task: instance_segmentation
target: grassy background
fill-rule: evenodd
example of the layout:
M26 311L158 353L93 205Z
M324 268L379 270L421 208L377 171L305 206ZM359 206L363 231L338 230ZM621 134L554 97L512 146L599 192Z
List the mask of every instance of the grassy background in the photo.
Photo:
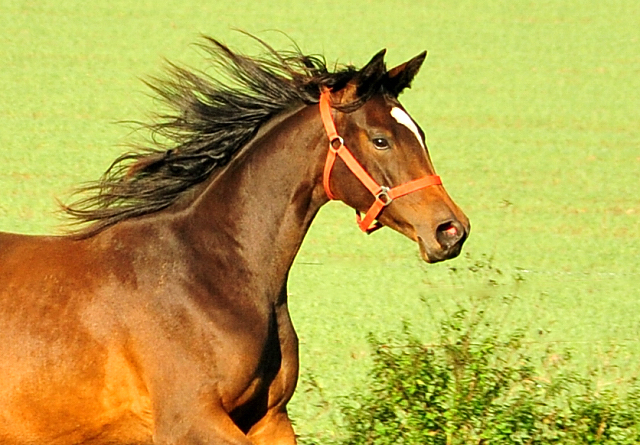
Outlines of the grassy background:
M291 274L291 307L301 341L303 382L314 381L330 401L349 392L362 378L368 365L366 334L397 329L405 318L429 336L432 317L462 295L487 291L481 284L489 275L498 277L504 291L519 295L510 306L505 326L527 326L532 342L543 345L558 342L573 347L586 365L601 361L610 349L620 350L621 373L635 372L640 356L640 301L638 297L640 238L640 101L639 4L633 0L593 1L351 1L203 2L187 0L85 2L66 0L0 1L0 230L47 234L56 230L55 197L64 198L73 185L96 178L121 151L130 131L114 121L143 119L155 106L138 78L161 73L163 58L202 68L206 65L191 45L203 32L250 52L255 46L231 28L254 32L281 49L290 45L282 30L306 52L326 54L327 60L363 64L380 48L387 47L389 65L400 63L427 48L429 57L413 88L401 99L428 134L432 158L451 195L469 215L474 230L465 250L471 256L431 267L420 263L415 245L386 230L369 237L359 234L349 210L335 202L325 207L312 228ZM315 407L316 395L305 392L311 385L303 383L290 408L300 431L332 434L333 407ZM469 267L481 257L489 257L503 275L472 273ZM517 289L512 287L512 274L524 278ZM450 268L459 269L454 280ZM497 311L508 310L496 302Z

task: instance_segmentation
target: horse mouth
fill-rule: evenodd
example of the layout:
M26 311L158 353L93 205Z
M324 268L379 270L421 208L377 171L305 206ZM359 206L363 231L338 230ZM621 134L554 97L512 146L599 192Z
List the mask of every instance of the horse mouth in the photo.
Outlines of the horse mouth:
M450 247L444 248L438 244L437 247L429 246L425 239L418 235L417 240L421 258L426 262L431 264L455 258L461 253L462 247L464 239Z

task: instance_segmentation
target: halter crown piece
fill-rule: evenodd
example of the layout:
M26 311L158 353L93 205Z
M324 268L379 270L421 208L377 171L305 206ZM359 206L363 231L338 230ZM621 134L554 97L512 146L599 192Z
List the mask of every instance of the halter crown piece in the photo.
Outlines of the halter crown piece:
M324 189L329 199L334 200L335 198L330 189L330 175L337 156L341 158L349 169L363 184L372 194L376 199L363 218L356 209L356 221L363 232L369 234L384 226L376 219L384 209L396 199L407 194L423 189L430 186L442 184L441 179L438 175L430 175L393 187L381 186L370 176L345 145L343 138L338 135L331 111L330 90L324 89L321 93L319 104L321 117L329 142L329 149L324 167L323 182Z

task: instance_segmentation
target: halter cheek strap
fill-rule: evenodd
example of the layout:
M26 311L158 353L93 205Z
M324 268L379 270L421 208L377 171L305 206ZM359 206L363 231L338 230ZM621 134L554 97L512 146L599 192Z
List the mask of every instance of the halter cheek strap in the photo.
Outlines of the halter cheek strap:
M329 149L325 163L323 177L323 184L325 192L331 201L336 199L330 188L330 176L337 156L341 159L349 169L375 197L375 201L362 219L360 212L356 210L356 219L359 226L362 231L369 234L383 226L377 219L383 209L397 198L433 185L441 185L441 178L436 175L429 175L400 185L392 188L380 185L370 176L345 145L343 138L339 136L331 113L330 94L328 90L323 90L320 97L319 107L322 121L329 140Z

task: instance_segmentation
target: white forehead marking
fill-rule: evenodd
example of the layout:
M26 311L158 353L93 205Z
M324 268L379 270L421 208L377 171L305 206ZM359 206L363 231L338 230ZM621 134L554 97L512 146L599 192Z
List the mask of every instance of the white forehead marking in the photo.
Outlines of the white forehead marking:
M417 126L410 116L403 110L397 107L393 107L390 113L393 118L399 123L403 125L413 132L416 137L423 148L425 148L425 145Z

